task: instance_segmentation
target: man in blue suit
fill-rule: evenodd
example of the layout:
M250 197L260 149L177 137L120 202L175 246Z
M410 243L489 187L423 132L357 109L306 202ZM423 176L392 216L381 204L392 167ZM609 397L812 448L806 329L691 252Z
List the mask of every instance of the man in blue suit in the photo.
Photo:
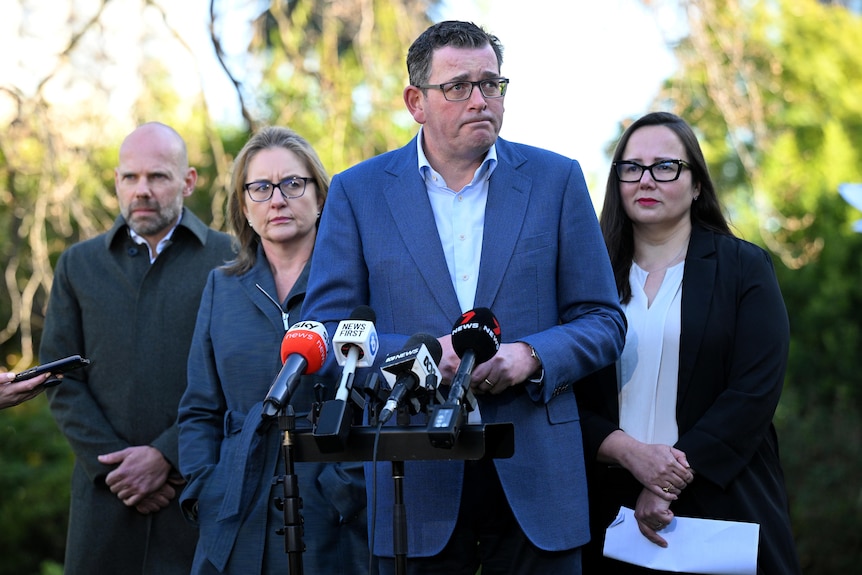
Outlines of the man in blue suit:
M403 494L407 515L408 573L474 574L480 565L483 575L510 573L580 573L580 547L589 539L582 439L572 383L617 359L623 344L625 327L607 254L579 163L547 151L498 139L508 79L501 76L502 48L497 38L469 22L443 22L430 27L412 45L406 58L411 84L403 90L406 107L421 126L418 136L405 147L361 163L333 178L313 258L303 318L325 321L330 329L361 303L375 309L381 357L400 349L413 333L438 334L444 353L439 366L444 379L451 380L460 362L451 345L451 328L462 312L478 307L490 307L499 321L504 342L492 359L475 367L471 379L482 422L514 422L515 452L512 458L465 463L460 461L406 462ZM373 544L383 575L394 573L391 481L378 481ZM389 477L389 464L380 463L378 477Z

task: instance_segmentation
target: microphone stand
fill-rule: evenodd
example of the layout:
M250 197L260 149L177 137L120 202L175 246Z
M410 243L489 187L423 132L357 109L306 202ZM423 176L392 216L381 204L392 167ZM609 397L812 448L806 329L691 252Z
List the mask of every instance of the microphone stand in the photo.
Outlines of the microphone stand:
M306 548L303 539L303 519L301 514L302 500L299 494L298 478L294 471L294 449L295 415L293 406L288 403L281 408L278 417L279 428L282 434L282 451L285 468L285 473L272 481L276 484L282 484L283 490L283 497L275 497L274 502L277 508L283 512L283 527L275 532L284 536L285 551L288 555L289 575L303 575L302 554Z
M403 498L404 470L405 461L456 460L477 460L483 458L510 458L514 452L514 425L510 423L488 423L486 424L464 425L451 448L442 449L431 444L426 425L388 426L378 430L372 426L351 426L344 451L337 452L322 450L311 430L304 429L296 430L292 437L297 461L345 462L350 461L391 461L394 486L393 529L393 547L396 563L396 575L406 574L407 544L407 514ZM375 439L379 433L379 444L375 455Z
M393 520L393 548L396 566L396 574L401 575L406 573L406 562L408 545L407 540L407 516L403 490L405 470L404 460L392 460L392 473L394 489Z
M397 575L405 575L408 547L407 513L404 496L405 461L458 460L476 460L484 458L510 458L514 452L514 425L510 423L493 423L463 426L446 449L441 449L441 444L431 439L426 425L409 425L410 407L401 404L396 412L396 426L378 428L378 414L388 394L380 386L376 374L372 374L364 384L364 396L354 388L349 398L360 410L369 409L369 425L351 425L344 444L329 442L326 436L316 436L314 429L295 429L292 405L286 404L287 413L279 418L279 424L284 434L283 444L286 474L284 499L286 551L291 554L290 575L302 575L301 552L305 549L302 540L302 520L298 513L301 506L296 478L292 473L295 452L296 461L307 462L391 461L394 494L393 511L393 548ZM434 382L429 382L425 396L418 395L420 410L435 400L442 404L442 397Z

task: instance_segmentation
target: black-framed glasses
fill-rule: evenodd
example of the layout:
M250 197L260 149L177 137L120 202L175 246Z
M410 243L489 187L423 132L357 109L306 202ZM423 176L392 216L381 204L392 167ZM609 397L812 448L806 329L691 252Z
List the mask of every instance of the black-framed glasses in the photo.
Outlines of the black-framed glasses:
M617 177L619 181L629 183L640 182L645 171L649 171L654 181L659 182L669 182L677 180L681 173L683 167L691 168L690 164L680 159L670 159L656 162L649 166L645 166L633 161L620 161L613 164Z
M307 183L316 181L311 177L305 177L293 176L276 183L265 180L254 181L243 185L252 201L257 202L264 202L269 201L272 197L275 189L277 188L285 199L295 199L304 195Z
M486 98L499 98L505 95L509 82L509 78L489 78L477 81L456 81L433 85L417 85L416 87L422 89L437 89L441 90L445 99L449 101L463 101L470 98L474 87L478 86L482 94Z

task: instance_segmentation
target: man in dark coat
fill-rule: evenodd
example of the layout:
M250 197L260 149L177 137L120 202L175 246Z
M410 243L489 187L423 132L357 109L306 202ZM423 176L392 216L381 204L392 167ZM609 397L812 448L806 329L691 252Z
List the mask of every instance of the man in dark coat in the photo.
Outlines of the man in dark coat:
M169 575L189 572L195 548L197 532L183 517L175 500L183 484L177 470L177 407L186 385L186 364L201 293L209 271L232 257L230 236L210 229L183 206L183 200L193 192L198 174L189 165L184 141L170 126L150 122L133 131L121 145L115 183L121 214L109 232L75 245L62 254L57 264L40 352L42 362L78 353L92 360L88 368L71 373L48 394L52 414L75 454L65 566L66 575L108 573Z

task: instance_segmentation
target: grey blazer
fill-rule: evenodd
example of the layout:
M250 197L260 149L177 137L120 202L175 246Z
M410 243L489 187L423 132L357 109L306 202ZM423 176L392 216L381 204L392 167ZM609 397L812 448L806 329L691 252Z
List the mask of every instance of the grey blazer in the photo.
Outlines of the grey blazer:
M78 353L93 361L88 368L67 374L64 383L48 391L51 412L75 454L69 534L65 562L66 573L188 573L197 535L196 531L184 521L176 504L148 516L128 508L105 486L104 478L113 468L99 463L98 455L146 444L157 448L174 467L178 466L176 409L186 384L186 363L200 297L209 271L233 257L230 236L211 230L186 208L168 246L151 266L145 249L131 241L123 217L118 217L111 231L68 248L57 262L40 351L41 360L47 361Z

